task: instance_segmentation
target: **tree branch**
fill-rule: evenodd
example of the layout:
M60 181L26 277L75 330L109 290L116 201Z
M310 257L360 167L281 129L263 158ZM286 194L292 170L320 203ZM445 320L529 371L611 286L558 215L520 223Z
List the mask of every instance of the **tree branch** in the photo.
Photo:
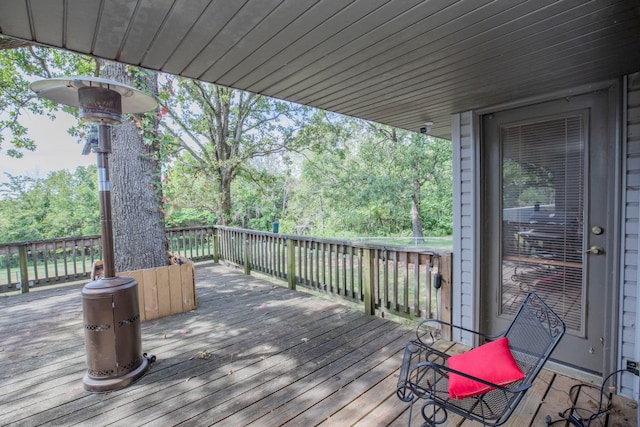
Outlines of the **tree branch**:
M186 150L200 163L204 165L206 164L196 151L191 148L186 141L165 123L160 122L160 126L172 136L177 139L181 143L179 145Z
M29 51L33 58L37 60L42 68L42 69L45 74L46 78L52 78L53 76L48 67L48 65L44 58L43 58L36 54L35 49L34 51L33 45L29 45L28 47Z

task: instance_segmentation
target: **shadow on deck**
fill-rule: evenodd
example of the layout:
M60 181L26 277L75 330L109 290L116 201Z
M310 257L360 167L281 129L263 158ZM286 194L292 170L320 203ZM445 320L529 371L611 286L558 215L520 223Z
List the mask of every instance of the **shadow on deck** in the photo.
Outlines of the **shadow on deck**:
M395 396L396 375L400 365L404 343L414 335L412 327L364 314L346 306L302 292L294 292L270 282L212 263L196 266L198 310L148 322L142 325L143 351L156 355L158 360L144 377L125 389L102 394L92 394L83 390L82 377L86 371L80 284L60 287L0 299L0 365L0 425L175 425L274 426L349 425L370 426L407 425L408 407ZM547 414L557 419L558 412L570 407L569 388L578 381L545 370L508 425L544 425ZM614 410L618 417L608 425L637 425L632 403L619 402ZM582 395L588 405L593 403L593 392ZM461 421L451 420L446 425L460 425Z

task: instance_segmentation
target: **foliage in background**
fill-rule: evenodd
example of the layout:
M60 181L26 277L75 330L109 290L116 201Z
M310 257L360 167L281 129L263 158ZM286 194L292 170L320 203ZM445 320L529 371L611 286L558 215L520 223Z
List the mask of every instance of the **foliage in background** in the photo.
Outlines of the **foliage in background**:
M11 177L8 183L0 184L0 243L48 239L73 236L94 235L100 233L100 224L96 165L87 167L78 167L73 173L66 170L52 172L45 178L35 179L27 177Z
M226 88L168 76L160 76L158 94L162 107L156 114L132 118L149 147L137 155L149 156L163 168L162 177L151 183L164 205L164 223L170 227L222 224L270 231L275 220L280 222L280 232L332 237L448 235L452 231L451 144L446 141ZM71 173L64 171L56 172L43 179L12 177L0 194L0 238L6 242L99 233L98 207L94 168L92 177L85 167ZM0 125L8 141L0 140L0 151L18 158L24 150L35 150L35 142L28 139L17 118L24 111L53 116L58 107L35 97L27 85L35 79L67 74L100 74L100 64L92 59L60 51L29 46L4 50L0 47L0 105L3 109ZM149 79L148 73L133 71L139 78Z
M314 129L304 129L307 134L327 149L253 159L237 177L232 186L233 200L230 225L261 230L271 230L274 221L280 221L280 232L331 237L394 236L412 236L411 200L415 175L410 163L412 159L418 159L423 168L424 183L420 188L420 214L425 235L449 235L452 229L451 174L451 146L449 142L407 133L401 145L380 137L367 123L337 115ZM64 175L65 171L53 173L43 181L15 177L2 190L0 205L0 228L5 241L28 240L99 232L97 214L98 209L94 175L80 167L73 178ZM217 185L203 174L193 173L189 151L184 151L165 172L162 184L165 200L165 223L169 228L216 224Z
M191 156L189 152L182 152L179 161L175 161L172 166L168 168L163 179L163 189L165 200L165 223L167 227L185 227L203 225L211 225L216 223L215 204L215 190L213 183L200 175L190 174L187 165L193 161L187 158Z
M167 256L162 207L162 189L160 185L161 162L167 160L162 155L163 139L158 136L156 114L127 115L122 124L111 129L113 150L110 156L111 174L111 199L116 270L123 271L156 267L167 264ZM37 114L46 114L53 119L60 108L74 115L78 109L59 105L38 97L29 89L30 82L45 78L65 76L100 76L138 87L153 94L157 87L157 75L153 73L64 51L30 45L15 45L3 43L7 40L0 37L0 143L0 147L9 157L21 157L24 150L35 150L36 144L27 137L26 130L19 120L21 114L27 111ZM60 233L54 236L67 236L83 228L72 211L78 206L74 203L68 203L67 208L71 213L56 218L50 213L44 216L37 212L31 228L23 227L22 239L32 239L42 232L35 228L43 226ZM52 192L48 190L39 195L40 203L47 208L51 202ZM69 133L84 139L86 126L79 126L69 129ZM3 236L19 236L8 230ZM8 144L3 143L6 136Z
M26 112L42 115L46 114L53 120L55 116L55 112L62 109L72 114L76 114L76 109L70 109L57 105L50 101L40 98L29 88L29 84L35 80L70 74L81 75L95 75L98 66L94 59L54 49L29 45L16 48L0 49L0 149L6 156L19 158L23 156L24 150L34 151L37 143L27 136L27 130L19 121L20 115Z
M164 117L161 124L165 132L173 138L176 152L184 151L189 154L176 157L182 164L181 168L195 180L207 180L214 190L210 205L215 212L218 225L229 225L234 223L232 188L234 181L242 174L257 182L261 179L259 171L253 170L253 160L306 148L304 139L298 138L296 134L306 116L306 108L254 94L193 80L166 76L165 82L161 87L159 97Z
M504 208L510 208L528 206L532 206L536 204L540 204L544 205L553 203L555 194L551 171L541 166L530 163L521 164L511 159L505 159L503 166L503 200Z
M324 236L422 236L413 230L412 205L416 197L420 200L416 205L421 221L418 230L431 235L449 235L452 230L452 183L451 146L450 142L345 117L335 118L342 130L339 134L328 132L324 135L339 135L336 141L326 141L333 148L319 153L310 153L302 166L302 170L283 224L283 229L298 233L303 232Z

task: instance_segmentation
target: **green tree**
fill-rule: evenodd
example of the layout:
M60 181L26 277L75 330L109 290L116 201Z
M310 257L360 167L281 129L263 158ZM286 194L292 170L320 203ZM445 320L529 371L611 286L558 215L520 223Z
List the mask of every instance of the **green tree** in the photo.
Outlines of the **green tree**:
M161 86L160 97L163 108L161 112L166 118L160 123L164 130L173 137L175 150L188 152L190 156L180 156L179 160L184 162L184 170L196 179L205 179L215 185L213 206L218 224L227 225L234 222L232 212L232 183L240 173L258 178L258 173L252 169L251 159L283 153L289 150L303 150L309 141L298 136L297 132L306 117L306 110L302 107L245 92L187 79L167 77L166 82Z
M49 201L46 192L43 187L42 181L27 177L17 177L8 175L9 182L0 186L0 221L0 237L3 243L27 240L36 240L44 238L41 228L42 221L46 214Z
M382 140L375 143L385 155L395 181L394 193L399 200L409 200L412 236L422 241L424 228L423 218L438 231L452 228L452 223L446 224L446 219L451 219L450 209L433 210L426 212L423 206L423 195L427 189L431 197L430 202L431 207L442 202L443 195L448 200L452 200L452 190L451 186L452 178L452 154L451 145L448 141L390 127L369 123L376 135L380 136ZM378 161L384 161L378 156L373 157Z
M65 170L55 171L49 174L44 181L44 189L48 200L47 211L41 222L42 233L45 238L54 238L62 236L77 236L95 234L99 234L99 215L97 181L97 174L95 165L88 167L78 167L74 173Z
M45 178L36 179L27 177L8 176L10 182L0 185L0 238L3 243L19 241L48 239L62 237L99 234L100 228L97 189L97 174L95 165L87 167L79 167L72 173L66 170L52 172Z
M166 264L167 259L162 206L162 193L159 179L164 145L158 135L156 113L128 117L122 125L113 128L113 154L109 157L112 168L111 179L115 257L116 270L121 271L155 267ZM0 149L4 148L3 134L10 134L9 148L5 150L7 155L17 157L22 155L23 150L35 150L35 142L27 138L25 129L18 120L22 112L27 111L38 114L46 114L54 120L56 110L63 108L73 114L78 114L75 108L63 107L36 96L29 88L29 82L39 78L47 78L65 75L84 75L105 77L133 86L139 85L150 93L157 92L157 75L112 62L100 62L93 58L53 49L21 44L17 46L0 37L0 107L4 111L0 117ZM70 129L71 133L83 137L82 127Z
M554 202L554 186L551 178L552 173L544 167L531 163L526 163L522 164L516 161L506 158L503 164L503 203L505 208L532 206L536 204L549 204Z
M452 230L451 199L451 146L449 142L397 129L353 119L343 117L339 119L341 132L328 132L335 137L331 150L309 156L304 163L301 176L287 218L295 218L300 229L311 229L324 235L331 235L340 232L344 235L404 235L409 229L412 236L421 238L425 229L431 233L448 234Z
M202 174L194 174L190 173L191 166L194 162L189 152L182 152L179 159L172 164L165 172L163 182L165 222L168 227L184 227L216 224L215 207L217 186Z
M4 151L5 155L18 158L23 156L24 150L32 151L36 149L36 143L27 136L27 129L18 121L22 113L27 112L41 115L46 114L53 120L58 109L64 109L73 114L75 109L65 108L45 99L39 98L29 88L30 82L38 78L50 78L55 76L72 74L94 75L98 63L92 58L54 49L41 47L12 41L0 35L0 151Z
M337 232L349 229L354 230L349 225L349 219L356 216L353 211L353 198L355 187L346 183L350 173L347 159L354 154L355 142L361 127L357 120L342 115L315 110L310 122L300 131L300 136L309 142L310 149L301 152L293 159L295 166L288 180L288 201L286 211L280 222L281 229L292 233L334 236ZM346 204L349 208L343 209Z
M242 227L261 230L271 230L274 221L278 221L285 214L288 202L290 177L290 169L286 166L288 162L286 156L271 156L251 160L251 174L241 173L233 185L233 218L235 223Z

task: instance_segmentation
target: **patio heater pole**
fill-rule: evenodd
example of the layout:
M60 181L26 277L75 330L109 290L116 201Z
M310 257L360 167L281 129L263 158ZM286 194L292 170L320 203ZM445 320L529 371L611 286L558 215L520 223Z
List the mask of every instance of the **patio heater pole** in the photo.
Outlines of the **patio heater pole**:
M111 130L109 126L104 124L98 125L99 131L99 143L96 150L97 154L98 182L101 230L103 253L103 258L104 278L111 278L116 276L115 271L115 264L111 208L110 186L109 175L109 161L108 156L111 152Z
M64 77L33 82L31 87L38 95L58 103L80 108L79 115L82 120L97 124L99 129L98 146L94 150L97 155L98 178L104 271L102 278L88 283L82 290L85 340L88 370L83 379L84 387L89 392L103 392L124 388L143 375L156 357L141 353L141 332L138 299L138 283L131 277L117 276L115 270L112 224L108 157L111 152L111 125L121 124L123 113L138 113L156 109L157 103L153 98L134 88L109 80L91 77Z

